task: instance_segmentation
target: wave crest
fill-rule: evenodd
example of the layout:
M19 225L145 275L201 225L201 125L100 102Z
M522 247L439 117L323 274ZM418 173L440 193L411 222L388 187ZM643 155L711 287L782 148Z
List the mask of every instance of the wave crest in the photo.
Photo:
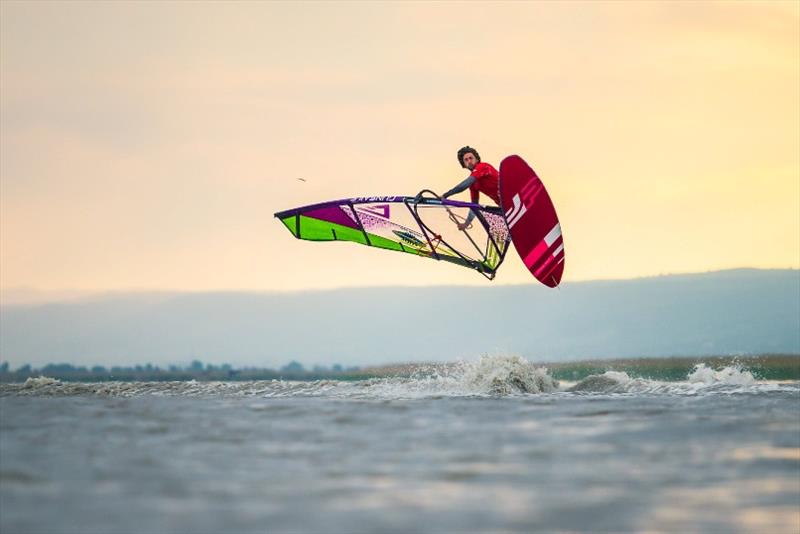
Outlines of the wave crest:
M673 382L666 382L644 378L631 378L626 372L608 371L599 375L592 375L580 381L567 390L571 392L615 394L619 393L644 394L680 394L689 395L718 392L726 393L753 392L768 389L775 389L770 385L760 385L750 371L738 365L729 366L716 370L702 363L695 366L692 372L687 375L685 381Z
M471 364L467 364L463 374L464 384L474 388L478 391L497 395L506 395L514 393L546 393L558 390L558 383L548 372L545 367L537 367L530 362L519 356L498 356L482 356L478 362Z
M741 385L751 385L755 384L756 380L751 372L738 365L725 367L718 371L708 367L703 363L696 365L693 372L689 374L688 381L693 383L716 384Z

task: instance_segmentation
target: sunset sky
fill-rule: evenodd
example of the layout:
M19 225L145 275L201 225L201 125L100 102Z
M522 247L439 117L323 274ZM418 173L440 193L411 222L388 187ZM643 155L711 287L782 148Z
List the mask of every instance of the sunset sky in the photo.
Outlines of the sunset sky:
M479 149L484 160L496 165L508 154L519 153L536 169L549 190L562 221L566 251L564 282L704 271L737 267L800 268L800 2L262 2L4 2L0 3L0 286L5 292L23 287L49 291L168 290L290 290L369 285L490 284L477 274L455 266L346 243L312 243L295 240L273 216L276 211L330 199L355 196L413 194L425 187L444 192L467 175L456 162L456 150L466 143ZM513 250L493 284L534 282Z

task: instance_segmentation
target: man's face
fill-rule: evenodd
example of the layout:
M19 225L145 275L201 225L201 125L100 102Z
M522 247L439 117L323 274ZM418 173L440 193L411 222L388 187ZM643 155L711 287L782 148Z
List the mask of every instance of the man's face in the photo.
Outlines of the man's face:
M468 170L472 171L477 163L477 159L473 153L469 152L464 155L462 159L463 164Z

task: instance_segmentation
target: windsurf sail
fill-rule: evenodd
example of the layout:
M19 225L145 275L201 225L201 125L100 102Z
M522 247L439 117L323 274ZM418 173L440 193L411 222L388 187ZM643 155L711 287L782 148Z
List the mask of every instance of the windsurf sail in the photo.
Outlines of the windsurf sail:
M401 252L446 262L476 270L488 278L493 279L505 256L510 240L509 232L501 208L443 199L429 190L415 197L398 196L359 197L332 201L295 208L274 214L296 238L313 241L349 241L377 248ZM460 230L457 225L468 220L470 213L475 215L467 228Z

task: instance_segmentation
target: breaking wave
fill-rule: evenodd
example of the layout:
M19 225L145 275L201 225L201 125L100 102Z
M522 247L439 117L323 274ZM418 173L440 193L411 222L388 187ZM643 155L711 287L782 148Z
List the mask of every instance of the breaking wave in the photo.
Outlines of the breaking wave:
M783 384L764 382L758 382L750 371L737 365L727 366L717 371L702 363L695 366L684 381L669 382L640 378L632 378L627 373L618 371L607 371L602 374L590 376L567 388L566 391L577 393L610 394L661 394L692 395L718 393L725 394L748 393L759 393L775 391L798 391L798 384Z
M611 370L587 377L573 384L559 384L547 370L518 356L497 355L481 357L477 362L461 362L445 365L420 365L413 367L410 376L399 376L353 381L329 380L305 381L236 381L108 382L94 383L64 382L48 377L29 378L22 384L0 384L0 396L93 396L116 397L163 396L190 397L243 397L258 398L315 397L369 399L402 399L483 396L512 396L536 394L551 394L634 395L651 394L684 395L762 393L777 391L800 393L800 383L758 382L750 371L735 365L716 370L703 364L697 365L683 381L671 382L632 377L624 372Z
M548 372L546 368L537 366L518 356L482 356L478 362L460 362L450 366L419 366L410 378L393 378L368 380L361 383L362 388L380 396L393 394L400 397L417 396L458 396L481 395L505 395L543 393L551 393L559 390L559 384Z

